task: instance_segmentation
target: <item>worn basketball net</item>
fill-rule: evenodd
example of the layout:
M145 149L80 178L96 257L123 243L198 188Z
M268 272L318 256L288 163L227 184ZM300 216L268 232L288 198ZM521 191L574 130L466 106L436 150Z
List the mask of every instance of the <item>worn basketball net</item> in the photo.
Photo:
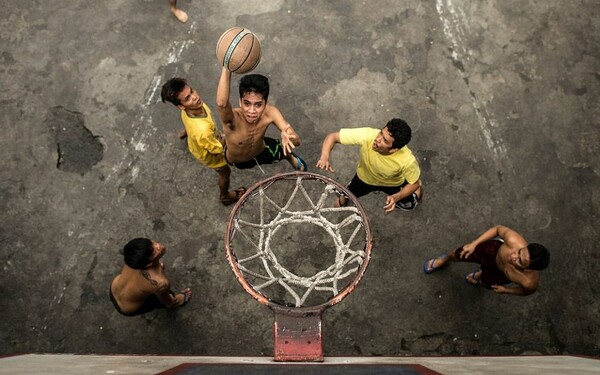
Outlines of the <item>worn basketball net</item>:
M257 183L249 189L234 207L228 220L225 242L228 261L240 284L253 298L272 309L275 315L274 330L274 360L279 361L323 361L321 333L322 315L324 310L338 303L354 290L366 270L371 254L372 240L368 218L361 204L346 188L330 178L317 174L305 172L293 172L273 176ZM343 195L350 200L345 207L335 207L336 198Z

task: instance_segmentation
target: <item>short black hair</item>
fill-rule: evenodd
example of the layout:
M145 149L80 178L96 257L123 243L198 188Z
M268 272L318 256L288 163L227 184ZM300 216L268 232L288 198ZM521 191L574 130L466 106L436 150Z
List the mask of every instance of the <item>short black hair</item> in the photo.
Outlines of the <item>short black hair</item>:
M163 103L167 101L177 106L182 105L178 97L179 95L188 84L184 78L178 77L174 77L176 78L172 78L163 85L161 91L161 98Z
M145 269L150 261L153 252L153 248L152 241L146 238L136 238L129 241L124 247L122 251L124 256L124 260L126 265L133 269Z
M540 244L536 243L532 243L527 245L528 250L530 258L530 263L527 269L538 270L544 270L549 264L550 258L550 254L546 247Z
M387 123L385 127L387 128L394 140L391 146L396 149L400 149L409 143L411 139L412 133L410 126L403 120L398 118L394 118Z
M262 95L265 103L268 99L270 89L268 77L258 74L250 74L246 75L240 79L239 88L240 99L247 93L254 93Z

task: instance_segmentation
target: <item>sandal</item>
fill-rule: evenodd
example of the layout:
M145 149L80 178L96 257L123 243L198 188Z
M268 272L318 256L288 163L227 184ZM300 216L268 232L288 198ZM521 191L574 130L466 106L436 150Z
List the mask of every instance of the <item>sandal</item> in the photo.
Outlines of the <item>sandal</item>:
M182 294L184 298L183 301L183 303L178 307L182 307L186 305L190 300L192 295L191 290L190 288L187 288L185 289L178 294Z
M235 195L231 198L221 199L221 203L226 206L228 206L236 202L243 196L246 191L246 188L242 187L238 188L239 189L234 190Z
M470 273L465 276L465 280L468 284L473 285L481 285L481 279L480 281L481 275L481 270L477 270Z
M346 197L342 195L339 195L336 201L336 206L339 207L343 207L347 205L349 201L350 200Z
M308 167L305 161L300 157L292 153L292 156L296 158L297 164L295 168L297 171L301 171L304 172L308 171Z
M450 256L447 254L441 254L441 255L435 258L433 258L429 260L424 263L424 272L427 274L431 273L444 266L446 264L444 263L442 265L436 266L434 265L436 260L438 260L442 262L445 262L445 260Z

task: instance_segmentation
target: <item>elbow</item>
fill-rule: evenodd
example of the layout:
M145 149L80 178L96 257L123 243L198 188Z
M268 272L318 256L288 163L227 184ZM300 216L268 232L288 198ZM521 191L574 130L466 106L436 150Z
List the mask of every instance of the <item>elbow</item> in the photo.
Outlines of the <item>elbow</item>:
M324 143L327 143L333 145L340 143L340 139L339 132L335 132L327 135L324 141Z
M532 283L526 283L526 284L521 286L521 291L522 291L521 295L524 296L528 296L533 294L537 291L538 287L536 284Z
M217 108L223 110L227 108L228 102L227 100L222 100L218 98L216 100L216 104Z

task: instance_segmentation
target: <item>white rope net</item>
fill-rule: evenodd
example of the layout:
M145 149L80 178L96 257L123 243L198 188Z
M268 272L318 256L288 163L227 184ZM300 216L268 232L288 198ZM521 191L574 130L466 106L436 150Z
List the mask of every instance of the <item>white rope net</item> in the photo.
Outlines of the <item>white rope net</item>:
M334 207L335 200L341 193L336 186L317 179L304 179L300 176L293 180L277 180L266 186L261 186L244 202L234 220L234 231L231 237L235 251L234 258L245 279L257 291L278 305L301 307L319 305L338 294L355 279L365 257L366 232L364 221L356 207Z

